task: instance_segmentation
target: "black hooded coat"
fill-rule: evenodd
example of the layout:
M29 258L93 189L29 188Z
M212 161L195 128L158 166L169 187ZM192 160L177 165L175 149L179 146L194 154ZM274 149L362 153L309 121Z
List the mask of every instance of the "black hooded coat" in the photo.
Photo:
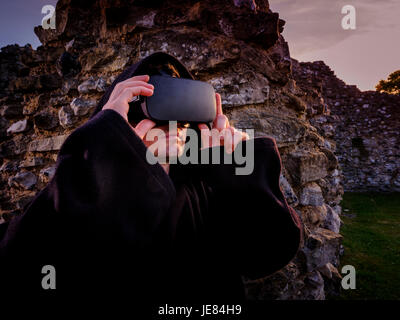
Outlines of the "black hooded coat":
M123 292L124 296L152 301L237 301L245 298L241 275L253 278L265 277L287 265L297 252L302 236L302 225L296 212L287 203L279 186L281 159L275 140L268 137L254 138L255 162L251 175L235 175L236 164L213 164L172 165L168 175L159 164L150 165L146 160L146 147L122 116L113 110L102 110L116 84L135 75L146 74L146 64L151 61L169 61L176 67L182 77L193 78L190 72L175 58L165 53L159 52L146 57L120 74L105 94L89 120L71 133L62 145L58 155L55 174L46 187L39 192L23 213L13 219L0 237L0 291L6 292L50 294L114 296ZM42 288L42 280L47 273L41 269L46 265L54 266L56 273L56 290Z

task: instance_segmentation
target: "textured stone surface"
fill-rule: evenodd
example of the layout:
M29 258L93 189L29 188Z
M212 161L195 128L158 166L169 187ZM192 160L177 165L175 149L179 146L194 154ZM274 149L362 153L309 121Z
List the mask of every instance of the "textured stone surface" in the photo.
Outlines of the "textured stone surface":
M307 300L324 300L325 298L325 293L323 289L324 280L320 273L316 270L313 270L305 279L305 283L311 288L308 292L307 296L304 298Z
M27 158L20 163L19 167L22 168L26 168L39 166L43 164L44 163L44 159L41 157L30 157L32 158Z
M340 228L341 224L341 220L339 214L332 208L328 205L324 205L327 207L327 214L324 223L323 222L323 227L334 232L339 233Z
M65 128L72 127L74 124L74 113L73 109L69 106L64 106L59 110L58 114L59 122L61 126Z
M62 144L67 137L67 135L62 135L60 136L56 136L48 138L41 139L35 140L30 143L28 147L28 151L46 151L59 150Z
M40 169L40 173L39 177L43 182L47 182L53 178L56 168L53 164L52 166L44 168L41 171Z
M232 74L220 77L209 80L209 83L213 86L215 90L223 95L224 99L221 102L227 107L231 107L240 106L248 104L257 104L266 102L269 97L269 91L270 89L268 80L264 77L259 76L252 74Z
M338 252L340 243L342 236L336 233L326 229L322 228L317 228L310 234L303 249L306 254L307 258L307 269L310 271L314 270L328 263L330 263L337 267L339 262L338 259L339 252Z
M305 205L318 206L322 206L324 202L324 197L323 199L322 191L318 184L317 184L313 182L308 184L304 187L300 196L300 204Z
M33 118L34 123L37 128L42 129L49 130L54 128L57 126L58 122L54 111L46 110L44 110L39 113L35 114Z
M74 115L79 116L90 114L94 109L97 104L98 103L94 100L84 100L80 98L74 98L70 105L74 113Z
M328 160L324 153L320 152L304 151L289 154L287 160L287 166L286 166L292 177L298 183L303 185L308 182L315 181L323 178L327 176L327 172Z
M32 173L27 171L23 172L18 172L16 176L10 178L8 182L9 186L15 186L22 187L25 189L30 189L35 185L37 181L37 177Z
M336 159L325 151L330 163L334 167L336 161L339 161L343 176L343 185L345 190L352 191L400 191L400 147L400 118L398 110L400 103L400 96L391 95L371 91L361 92L357 87L348 85L336 77L333 71L321 61L310 63L299 63L293 59L293 75L301 89L305 91L309 97L314 97L313 101L320 99L329 110L329 114L313 116L318 105L311 102L307 114L311 117L310 121L322 135L334 139L337 143Z
M324 280L325 293L326 292L332 296L338 296L340 291L341 285L342 276L339 272L337 268L330 263L327 263L327 264L317 269L320 273Z
M83 82L79 85L77 89L78 89L79 93L88 93L91 91L95 91L104 92L106 88L106 81L102 78L101 77L96 80L92 77L89 78L89 79Z
M21 120L14 123L7 129L7 134L12 134L26 131L28 128L27 124L27 120L25 119L26 120Z
M288 204L292 206L297 206L298 204L298 198L295 193L293 189L285 177L281 174L280 177L280 184L281 190L282 190L286 200L287 200Z
M323 206L303 206L302 209L302 217L307 226L311 231L318 227L323 226L322 225L326 219L327 213L327 209L325 205L321 205Z

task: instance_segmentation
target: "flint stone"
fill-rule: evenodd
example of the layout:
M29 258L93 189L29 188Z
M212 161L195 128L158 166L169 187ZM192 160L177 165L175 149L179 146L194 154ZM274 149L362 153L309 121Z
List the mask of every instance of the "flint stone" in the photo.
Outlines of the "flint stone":
M81 93L88 93L91 91L93 91L104 92L106 88L106 81L102 78L101 77L96 80L92 77L90 77L90 78L83 82L78 86L78 92Z
M322 206L324 202L324 200L320 186L314 182L312 182L303 188L303 189L300 196L300 203L303 205L318 206Z
M327 209L327 213L325 221L323 225L323 227L336 233L339 233L341 224L341 220L337 212L330 207L329 205L325 205Z
M7 134L12 134L26 131L28 129L27 122L28 124L27 119L23 119L25 120L21 120L14 123L7 129Z
M287 171L291 173L292 177L298 184L303 185L309 182L315 181L323 178L327 176L328 159L324 153L316 151L300 151L288 154L286 163L285 164Z
M21 168L25 168L39 166L43 164L44 163L44 159L41 157L34 157L26 159L18 166Z
M305 245L302 249L307 259L306 266L307 264L307 270L311 271L324 265L328 263L331 263L336 266L338 263L339 250L342 238L341 235L326 229L322 228L317 228L311 233L306 241Z
M136 25L143 28L150 28L154 26L154 20L156 13L155 11L152 11L147 14L141 17L140 19L136 20Z
M10 177L8 181L9 186L17 186L22 187L26 189L31 189L37 182L37 177L33 173L26 171L28 172L21 172L17 173L14 177Z
M330 263L327 263L327 264L319 268L318 271L325 277L329 279L336 278L342 278L341 274L338 272L337 268Z
M6 157L23 154L26 150L27 143L28 137L27 137L23 135L17 135L19 136L14 136L12 140L6 141L1 145L0 146L0 152L1 156Z
M338 160L334 153L330 150L326 148L322 147L321 150L326 156L328 160L327 170L335 170L338 166Z
M28 151L48 151L59 150L64 142L68 135L59 135L61 136L56 136L48 138L41 139L35 140L30 143L29 142Z
M68 106L63 106L59 111L58 115L59 121L61 126L65 128L72 127L74 124L74 112L71 107L67 105Z
M4 172L9 173L17 170L18 168L18 162L16 161L8 161L10 162L3 163L3 164L0 168L0 172Z
M298 199L296 195L291 186L285 177L284 177L281 172L280 177L280 181L279 179L281 189L283 192L285 198L290 206L297 206L298 204Z
M74 98L70 105L76 116L82 116L87 114L90 112L92 112L97 104L97 102L93 100L84 100L80 98Z
M320 273L316 270L314 270L305 278L304 282L309 288L309 290L307 290L307 295L304 299L311 300L325 300L324 283L324 281Z
M233 107L251 104L259 104L268 101L270 88L268 80L264 77L258 75L248 74L243 75L233 74L225 75L218 78L215 78L208 81L214 88L217 92L221 93L222 103L225 107Z
M54 165L49 167L48 167L41 170L40 173L40 177L42 181L46 181L51 180L54 175L56 170L56 166Z
M340 293L342 288L341 284L342 276L337 269L337 268L330 263L328 263L328 264L319 269L319 271L323 277L324 281L324 286L325 294L328 296L338 296Z
M311 229L321 227L322 223L326 220L327 210L327 209L324 205L322 206L304 206L301 211L302 217L305 224Z

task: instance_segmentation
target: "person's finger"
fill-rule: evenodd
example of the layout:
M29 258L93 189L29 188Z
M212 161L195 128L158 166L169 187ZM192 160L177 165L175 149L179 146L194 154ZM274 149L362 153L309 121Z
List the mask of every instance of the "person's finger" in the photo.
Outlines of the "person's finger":
M240 137L240 140L248 140L250 138L248 134L245 132L241 130L239 130L233 127L229 127L230 130L231 128L232 134L233 134L237 136L239 140Z
M126 83L134 81L142 81L146 83L149 81L150 77L149 75L139 75L127 79L123 81L119 82L115 85L113 90L110 96L110 100L113 97L118 97L118 95L119 93Z
M241 132L242 136L242 140L249 140L250 138L250 136L245 132Z
M215 128L219 130L220 131L228 127L229 127L229 121L227 117L225 115L221 114L219 116L218 114L213 124L213 128Z
M199 124L198 123L198 128L201 130L209 130L208 126L205 124L201 124L203 123Z
M217 93L215 94L216 98L216 116L214 120L213 119L212 127L215 128L217 127L217 120L220 115L223 115L222 106L221 98L220 94Z
M212 142L211 132L209 128L206 124L202 123L198 124L198 126L200 130L201 145L201 149L203 149L207 148L211 146Z
M150 88L154 88L154 85L150 83L148 83L144 81L140 81L134 80L136 81L130 81L123 84L123 87L141 86L144 86Z
M120 87L120 92L122 93L124 89L129 88L139 87L143 87L147 88L151 90L154 90L154 86L152 84L142 81L131 81L133 82L128 82L124 84L124 85Z
M222 116L223 112L222 108L221 95L218 93L214 94L216 95L216 112L217 116L221 114Z
M128 87L124 88L120 95L118 99L121 99L122 101L127 103L133 99L133 97L137 96L138 95L150 96L153 94L153 90L142 86L137 86L139 87Z
M125 80L120 82L121 83L125 83L133 81L143 81L148 82L150 80L150 76L148 75L137 75L139 76L134 76Z
M154 90L154 86L144 81L131 81L127 82L122 82L117 85L114 89L110 97L111 101L112 100L118 99L119 96L124 89L129 87L133 87L137 86L137 87L141 86Z
M226 128L231 131L230 132L231 136L228 134L226 138L224 143L226 150L228 153L232 153L236 148L239 143L244 140L248 140L250 136L246 133L233 127L228 127L230 128Z
M141 81L133 81L125 84L123 88L122 86L121 94L122 93L124 89L129 88L140 87L144 87L154 91L154 86L145 82Z
M233 132L235 132L229 127L230 128L226 128L222 131L224 139L223 138L223 143L225 150L228 154L233 152L233 142L234 136Z
M241 141L245 140L243 133L244 135L244 133L234 128L233 133L233 140L232 153L233 151Z
M156 123L151 120L147 119L143 119L134 127L135 131L139 137L143 140L144 137L148 132L151 129L155 126L156 126Z
M141 80L148 81L150 78L150 76L146 74L144 75L140 75L134 76L128 79L129 81L130 79Z

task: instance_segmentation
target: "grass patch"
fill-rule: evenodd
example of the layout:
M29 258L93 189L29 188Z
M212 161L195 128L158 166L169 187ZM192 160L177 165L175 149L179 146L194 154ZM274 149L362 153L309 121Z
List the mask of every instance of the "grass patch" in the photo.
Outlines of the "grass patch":
M400 300L400 193L381 194L377 193L345 193L341 204L343 209L341 218L343 222L340 232L343 236L344 254L341 258L339 273L343 265L353 265L356 270L356 290L342 290L340 297L335 299L364 300L368 299Z

